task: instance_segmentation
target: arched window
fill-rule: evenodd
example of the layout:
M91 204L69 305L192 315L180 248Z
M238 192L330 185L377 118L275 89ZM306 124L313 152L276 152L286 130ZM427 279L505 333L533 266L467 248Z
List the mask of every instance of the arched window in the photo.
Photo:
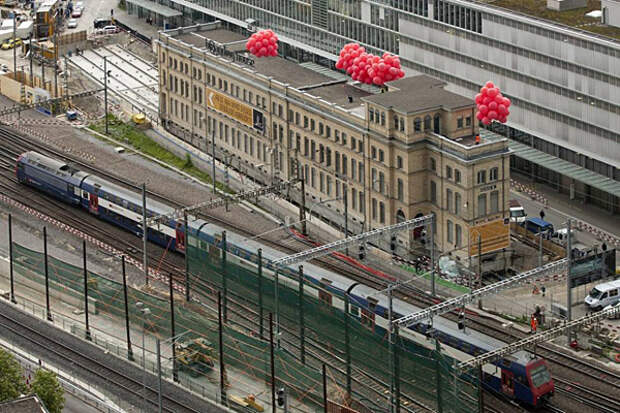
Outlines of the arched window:
M399 223L404 222L406 219L405 215L401 209L400 208L397 212L396 217L396 222Z
M434 118L434 125L433 130L434 128L434 133L439 134L440 132L440 121L441 119L439 114L436 114Z
M420 132L421 130L421 119L419 118L415 118L414 123L414 132Z
M424 130L429 130L431 127L431 119L430 115L427 115L424 119Z

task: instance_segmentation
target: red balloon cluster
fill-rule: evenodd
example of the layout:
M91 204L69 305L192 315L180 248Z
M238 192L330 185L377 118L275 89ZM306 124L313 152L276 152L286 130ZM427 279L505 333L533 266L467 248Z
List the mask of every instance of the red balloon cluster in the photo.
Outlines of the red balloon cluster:
M509 109L511 102L508 98L502 96L501 91L489 80L481 89L475 98L478 110L476 114L477 119L481 121L484 125L489 125L493 120L497 120L502 123L505 123L509 114Z
M355 80L369 84L382 85L386 82L404 77L404 71L401 69L399 57L386 53L381 57L365 52L365 49L356 43L349 43L344 46L340 52L340 57L336 64L336 68L345 70Z
M248 40L246 44L246 50L253 54L254 56L259 57L271 56L273 57L278 56L278 36L271 30L262 30L253 34Z

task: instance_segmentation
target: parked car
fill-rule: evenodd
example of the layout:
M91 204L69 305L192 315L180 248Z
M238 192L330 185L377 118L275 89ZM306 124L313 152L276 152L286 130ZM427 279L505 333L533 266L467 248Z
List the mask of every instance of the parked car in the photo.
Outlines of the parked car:
M594 310L599 310L610 305L616 305L620 300L620 280L613 281L597 285L592 289L584 301L587 306Z
M78 23L77 19L73 19L73 18L69 20L67 24L67 28L71 29L72 28L77 28L78 24Z
M22 44L22 39L18 38L14 39L7 39L0 47L4 50L12 49Z
M109 25L97 30L96 32L99 34L114 34L118 32L119 31L118 27L113 25Z
M545 233L550 237L554 232L554 228L552 224L539 218L527 218L524 223L524 227L529 231L533 232L535 234L541 233L541 232Z
M527 215L522 205L517 200L511 199L509 204L510 210L510 221L520 224L524 223Z
M82 13L82 10L80 9L75 8L72 13L70 17L77 18L81 17Z

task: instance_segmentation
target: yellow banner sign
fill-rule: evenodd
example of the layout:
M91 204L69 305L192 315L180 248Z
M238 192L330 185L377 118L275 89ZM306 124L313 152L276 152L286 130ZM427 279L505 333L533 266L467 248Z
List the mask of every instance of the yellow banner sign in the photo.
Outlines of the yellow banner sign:
M254 127L253 110L252 108L225 95L210 89L207 89L207 106L232 118L250 127Z
M500 218L500 219L470 227L469 252L470 256L474 256L480 254L484 254L495 251L500 250L504 248L508 248L510 244L510 229L509 220Z

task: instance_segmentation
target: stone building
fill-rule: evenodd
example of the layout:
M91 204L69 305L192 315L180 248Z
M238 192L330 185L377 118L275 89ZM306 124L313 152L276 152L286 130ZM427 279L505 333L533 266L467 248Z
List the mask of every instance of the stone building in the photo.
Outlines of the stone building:
M349 230L356 233L431 213L436 214L435 243L443 251L458 250L466 256L472 226L508 217L509 191L509 152L507 140L496 135L479 135L474 101L444 89L445 83L425 75L409 77L388 83L384 89L354 82L343 74L311 63L301 64L282 58L254 58L244 52L247 36L225 29L218 22L160 32L157 42L160 74L160 117L170 131L209 154L215 145L216 156L265 184L274 179L287 180L296 176L298 166L305 183L307 207L322 203L322 209L312 209L336 225L344 224L344 194L348 201ZM399 246L416 247L412 240L424 235L420 229L399 237Z

